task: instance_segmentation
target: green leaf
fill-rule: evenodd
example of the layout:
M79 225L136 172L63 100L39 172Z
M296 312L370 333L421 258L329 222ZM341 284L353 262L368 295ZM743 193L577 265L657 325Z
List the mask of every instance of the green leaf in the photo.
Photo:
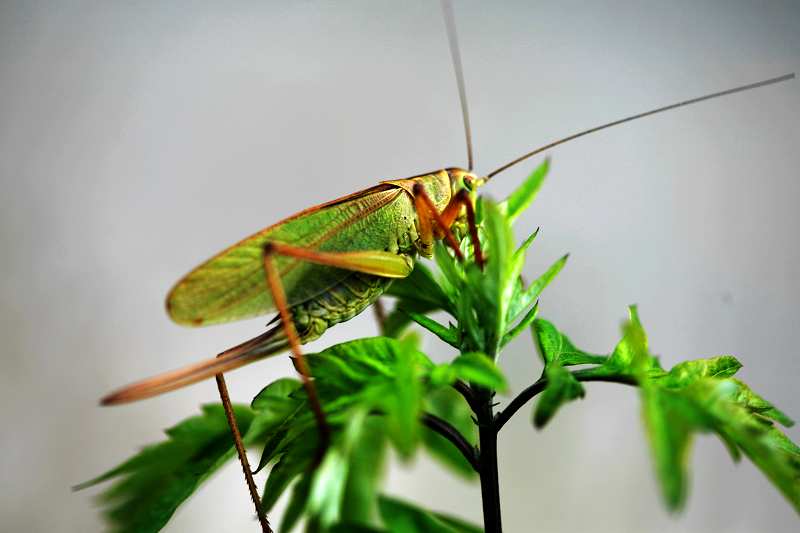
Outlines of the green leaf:
M369 416L358 426L349 423L348 432L348 438L350 442L349 469L342 506L342 520L351 524L374 525L378 516L377 502L379 485L381 480L386 454L385 420L378 416Z
M544 273L538 278L523 292L519 296L511 305L509 311L509 321L513 321L526 309L539 298L542 292L564 267L570 254L566 254L558 260Z
M643 416L654 459L655 466L667 507L671 510L678 510L684 505L688 487L687 474L692 431L697 428L696 421L702 416L693 405L677 394L656 386L645 385L642 390L643 402Z
M521 185L511 193L507 199L500 204L502 210L505 214L509 221L513 222L532 202L537 194L549 170L549 158L546 158L526 179Z
M486 354L478 352L468 352L459 356L449 364L455 378L463 380L492 390L507 391L507 383L504 376L498 366Z
M443 341L448 344L457 348L459 347L459 340L458 331L455 329L447 327L439 323L423 314L408 311L408 315L418 324L429 331L433 333Z
M409 325L414 322L409 314L409 311L421 314L432 312L438 310L438 307L428 304L420 304L413 302L404 300L400 300L386 317L383 324L382 335L393 338L400 338L405 332Z
M737 385L737 394L735 399L736 403L743 406L750 412L778 422L786 427L790 427L794 425L794 421L773 405L755 393L745 384L738 380L733 380Z
M290 498L281 520L279 531L284 532L291 531L305 511L310 493L312 479L311 475L306 474L297 481L293 486Z
M405 278L395 280L388 288L385 293L388 296L394 296L404 302L414 302L422 306L434 309L447 309L450 302L431 272L424 264L418 261L410 275Z
M555 414L562 405L572 400L584 397L585 391L583 387L569 371L556 362L546 365L545 374L548 380L547 385L538 402L534 414L533 421L536 428L543 428Z
M540 354L545 364L553 362L557 362L563 366L604 363L608 357L601 355L595 355L577 349L567 336L562 334L551 322L543 319L535 319L532 330Z
M518 323L518 324L508 330L503 337L501 342L501 346L505 346L507 344L530 326L536 318L538 311L538 299L527 313Z
M511 259L513 258L513 238L508 220L501 214L496 205L484 199L486 243L487 264L482 272L473 262L466 265L466 272L468 280L468 289L472 294L471 303L480 324L486 353L497 354L506 326L507 313L516 280L512 275Z
M629 319L623 327L623 338L617 345L605 364L605 366L623 373L636 375L646 370L651 359L648 348L647 337L639 319L637 307L633 305L629 307Z
M479 533L481 529L460 520L436 514L418 507L410 503L401 501L387 496L382 496L379 501L379 509L384 522L391 533Z
M716 380L707 378L685 392L697 403L703 406L706 412L712 419L713 430L737 445L784 495L800 514L800 448L758 412L761 408L760 402L752 404L750 400L752 393L743 383L733 379Z
M194 492L199 485L235 454L226 418L221 405L204 405L202 409L202 414L188 419L166 431L169 439L161 443L148 446L126 462L98 477L77 487L84 488L116 477L116 480L100 497L111 530L119 532L155 532L162 528L180 505ZM240 430L246 443L251 443L259 439L264 427L250 407L235 404L234 410Z
M412 456L420 437L421 427L419 421L421 414L423 398L421 377L411 357L408 357L398 365L394 381L381 389L377 389L375 403L385 413L387 434L402 458L408 459Z
M295 398L291 398L293 393L301 388L302 384L299 380L290 378L281 378L271 383L260 391L254 398L251 403L251 407L257 411L283 418L290 412L294 410L299 402Z
M272 468L267 478L262 496L262 504L266 512L272 509L280 496L291 483L295 479L306 471L312 463L317 447L317 429L309 429L292 441L292 445L287 448L286 452L282 454L277 462Z
M732 377L742 366L740 362L733 356L721 356L713 358L693 360L680 363L671 368L670 370L660 383L662 386L673 387L684 387L691 384L701 378L723 378Z
M347 477L349 464L346 457L336 448L331 448L326 454L322 462L315 472L307 505L308 512L317 516L322 526L329 526L338 521Z
M408 312L423 314L438 310L445 310L454 315L454 309L447 295L436 280L430 270L422 263L418 261L415 265L414 269L408 277L394 281L389 287L385 294L398 298L397 303L384 322L383 334L387 336L397 338L411 322Z
M307 357L311 370L321 394L327 394L333 397L338 397L342 394L351 395L356 391L379 380L392 380L396 374L398 365L411 365L417 368L432 368L433 364L425 355L410 344L402 341L385 337L372 337L339 344Z

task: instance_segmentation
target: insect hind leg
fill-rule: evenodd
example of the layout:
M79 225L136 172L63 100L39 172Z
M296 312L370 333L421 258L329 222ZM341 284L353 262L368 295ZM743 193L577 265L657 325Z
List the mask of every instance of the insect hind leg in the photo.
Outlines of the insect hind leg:
M263 533L273 533L268 521L266 514L263 509L260 498L247 457L246 452L231 403L225 379L222 373L215 375L215 377L220 397L231 432L239 459L243 470L250 495L255 507L256 513Z
M300 347L300 343L293 319L289 311L284 289L274 263L274 255L281 254L281 250L277 244L269 242L263 246L263 260L267 284L289 343L294 367L300 375L319 429L320 439L313 463L314 467L319 464L330 442L330 429L328 425L306 360ZM293 255L284 251L284 255Z

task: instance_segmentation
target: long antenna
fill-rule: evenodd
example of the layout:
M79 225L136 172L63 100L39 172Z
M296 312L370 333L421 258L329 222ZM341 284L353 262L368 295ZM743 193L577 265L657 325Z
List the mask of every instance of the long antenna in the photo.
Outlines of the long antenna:
M589 134L627 122L673 109L711 99L794 79L796 74L792 73L781 76L707 95L687 100L634 115L598 126L576 133L535 149L494 170L486 175L487 180L494 176L523 161L535 155L559 145Z
M462 64L459 47L452 4L449 0L442 0L441 2L447 33L450 51L457 83L464 127L466 140L468 164L468 170L472 171L474 167L474 163L471 131Z

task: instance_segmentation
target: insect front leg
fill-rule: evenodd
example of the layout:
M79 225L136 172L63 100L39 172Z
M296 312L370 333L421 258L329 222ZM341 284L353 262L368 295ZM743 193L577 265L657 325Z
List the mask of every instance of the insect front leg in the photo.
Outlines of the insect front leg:
M464 259L451 228L462 208L466 208L468 228L474 252L475 261L482 270L485 262L478 236L474 207L468 192L464 189L458 192L449 202L442 213L438 213L435 206L422 185L418 183L414 187L415 205L419 215L421 240L425 241L432 241L435 231L431 222L435 220L438 229L448 245L454 250L456 256L460 261Z

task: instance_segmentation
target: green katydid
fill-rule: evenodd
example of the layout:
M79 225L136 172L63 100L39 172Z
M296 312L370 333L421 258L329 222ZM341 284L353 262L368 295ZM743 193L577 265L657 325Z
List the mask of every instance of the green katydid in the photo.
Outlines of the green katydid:
M565 142L619 124L700 101L791 79L791 74L695 98L628 117L579 132L535 149L483 176L473 173L471 138L461 65L451 13L446 5L446 20L467 139L468 167L443 169L407 178L386 180L375 186L299 212L231 246L192 271L177 283L166 300L170 318L181 324L196 326L229 322L277 311L276 324L266 332L222 353L218 357L130 385L102 399L103 404L116 404L143 399L216 376L238 452L265 532L267 528L229 403L222 374L260 359L292 349L295 365L302 378L325 441L327 434L323 411L316 399L314 388L299 346L320 337L327 328L354 317L375 302L393 281L411 274L416 256L431 257L434 240L445 239L459 259L463 258L452 231L453 225L467 229L473 245L475 263L483 264L473 210L476 189L501 172L529 158Z

